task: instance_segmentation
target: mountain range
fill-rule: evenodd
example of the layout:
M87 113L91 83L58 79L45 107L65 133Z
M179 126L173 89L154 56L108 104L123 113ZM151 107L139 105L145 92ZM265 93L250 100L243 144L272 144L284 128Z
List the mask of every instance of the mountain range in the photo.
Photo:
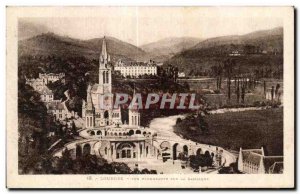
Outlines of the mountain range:
M258 31L243 35L225 36L207 39L200 42L193 47L182 52L176 54L167 60L164 64L171 64L179 68L179 70L184 72L189 75L193 75L200 74L200 72L210 71L212 66L222 63L224 59L228 58L233 51L241 53L240 57L232 57L235 59L241 70L245 71L256 68L271 68L278 69L278 71L282 71L283 67L283 28L279 27L274 29Z
M250 48L268 53L278 53L276 57L269 55L253 55L253 57L244 58L241 63L247 65L257 65L271 63L282 65L283 41L283 27L268 30L258 31L243 35L226 36L211 38L204 40L190 37L168 38L138 47L112 37L106 37L108 50L111 56L114 61L119 59L131 61L135 60L139 61L143 61L151 59L166 64L171 64L178 67L180 71L188 73L192 71L201 71L207 69L223 60L228 54L234 50L244 50ZM19 38L19 46L18 50L19 56L24 56L28 55L35 56L82 57L97 60L101 51L101 46L103 38L98 38L86 40L82 40L59 35L52 33L44 33L35 35L40 32L37 28L28 31ZM32 33L34 35L26 39ZM40 29L43 31L48 29Z
M60 36L53 33L45 33L23 40L19 40L19 56L29 55L36 56L46 56L69 57L85 57L91 59L98 59L101 49L103 38L98 38L87 40L81 40L68 37L64 36ZM108 50L113 60L121 59L128 60L141 60L146 59L147 53L141 49L135 46L112 37L105 37L108 46Z

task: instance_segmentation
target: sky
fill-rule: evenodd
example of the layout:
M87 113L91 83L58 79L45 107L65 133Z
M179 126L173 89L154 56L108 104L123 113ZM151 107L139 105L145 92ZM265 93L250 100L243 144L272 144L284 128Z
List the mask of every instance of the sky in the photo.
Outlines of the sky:
M87 39L103 37L104 35L111 36L134 45L139 46L166 38L171 37L194 37L203 39L220 36L233 35L241 35L255 31L268 29L283 26L283 21L277 11L272 9L226 8L210 7L206 8L192 7L112 7L90 8L92 7L77 10L63 9L58 10L56 9L48 14L46 9L44 16L36 17L25 17L20 19L20 22L27 22L40 28L46 29L57 34L82 39Z

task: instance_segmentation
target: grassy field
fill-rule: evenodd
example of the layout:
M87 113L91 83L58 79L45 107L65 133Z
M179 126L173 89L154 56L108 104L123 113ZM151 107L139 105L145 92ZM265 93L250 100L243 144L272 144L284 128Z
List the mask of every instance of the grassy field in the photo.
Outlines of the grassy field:
M259 148L263 145L268 155L283 155L283 109L281 108L272 109L240 112L209 115L205 117L205 121L207 122L209 130L209 134L203 134L197 125L196 119L186 119L175 126L175 132L182 135L184 137L193 140L197 142L211 144L221 146L228 149L239 150L240 147L245 148Z

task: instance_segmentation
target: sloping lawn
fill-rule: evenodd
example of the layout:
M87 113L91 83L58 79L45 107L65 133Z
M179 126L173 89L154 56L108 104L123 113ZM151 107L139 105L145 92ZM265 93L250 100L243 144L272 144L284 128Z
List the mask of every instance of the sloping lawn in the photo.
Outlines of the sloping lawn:
M275 109L260 110L240 112L209 115L205 117L205 121L207 122L209 131L208 134L203 134L199 128L196 119L183 120L183 121L175 126L175 132L182 135L183 137L202 143L217 145L228 149L239 150L240 147L245 148L257 148L264 147L267 155L283 155L283 108L273 108Z

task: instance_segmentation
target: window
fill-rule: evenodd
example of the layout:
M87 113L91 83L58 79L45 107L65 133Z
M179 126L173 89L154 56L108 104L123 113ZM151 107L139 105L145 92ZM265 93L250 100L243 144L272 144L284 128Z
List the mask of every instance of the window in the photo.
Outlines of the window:
M106 83L109 83L109 74L107 70L106 73Z
M104 70L102 73L103 79L103 83L105 83L106 79L105 77L106 75Z

